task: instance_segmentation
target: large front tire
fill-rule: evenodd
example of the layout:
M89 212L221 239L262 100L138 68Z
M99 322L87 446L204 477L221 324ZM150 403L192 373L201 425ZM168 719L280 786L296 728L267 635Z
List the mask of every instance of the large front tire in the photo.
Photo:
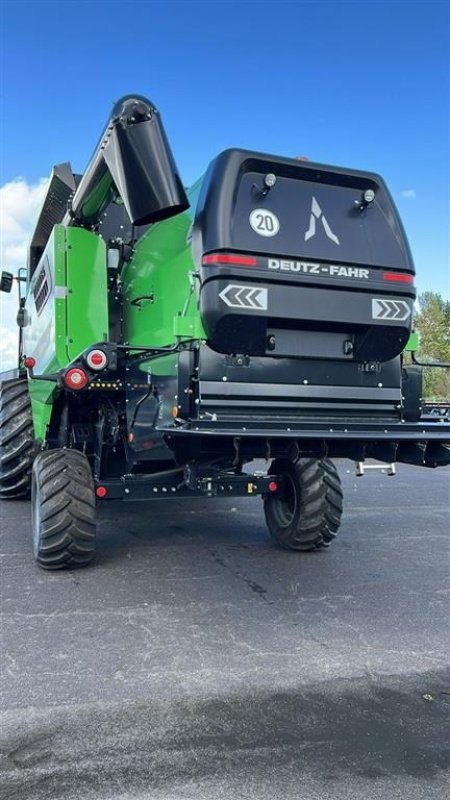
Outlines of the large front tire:
M32 477L32 520L33 548L35 559L41 567L52 570L84 566L92 560L95 552L96 516L94 487L91 469L87 458L81 453L74 450L59 449L44 452L38 455L33 464Z
M30 494L32 464L37 451L37 447L34 440L33 424L30 399L28 389L28 382L26 378L18 378L0 382L0 498L5 500L28 499Z
M280 480L280 491L267 496L264 501L265 518L271 535L279 545L287 549L305 551L315 550L328 546L334 538L340 525L342 513L342 489L338 473L333 463L328 459L299 459L295 462L284 459L275 459L269 472Z

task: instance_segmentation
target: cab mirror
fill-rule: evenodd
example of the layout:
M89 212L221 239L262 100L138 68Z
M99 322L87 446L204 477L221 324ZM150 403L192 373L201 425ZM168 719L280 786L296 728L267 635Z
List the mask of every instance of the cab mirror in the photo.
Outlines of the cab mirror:
M10 293L12 288L13 280L13 274L8 272L2 271L0 279L0 291Z

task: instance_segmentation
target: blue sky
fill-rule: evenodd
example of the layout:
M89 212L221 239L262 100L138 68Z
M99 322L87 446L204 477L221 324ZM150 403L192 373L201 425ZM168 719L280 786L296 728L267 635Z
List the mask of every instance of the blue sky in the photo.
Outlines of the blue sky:
M70 160L75 171L83 171L114 102L122 94L137 91L150 97L159 108L185 183L192 182L220 150L233 145L293 156L305 153L311 160L377 171L386 179L402 216L416 262L418 290L435 289L450 298L449 251L449 4L445 2L258 2L173 2L130 2L2 0L3 72L1 187L22 176L24 186L33 188L58 162Z

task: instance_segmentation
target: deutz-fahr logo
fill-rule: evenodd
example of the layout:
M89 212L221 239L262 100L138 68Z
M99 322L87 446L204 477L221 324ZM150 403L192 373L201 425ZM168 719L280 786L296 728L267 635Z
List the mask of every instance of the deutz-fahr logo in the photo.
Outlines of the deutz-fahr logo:
M369 270L363 268L338 265L316 264L308 262L277 259L268 259L268 269L293 272L297 273L308 274L325 275L337 277L365 279L369 279Z
M309 227L304 236L305 241L307 241L311 238L316 235L316 222L321 222L327 237L333 241L336 245L340 245L340 241L337 235L332 230L319 204L313 195L312 200L310 219Z

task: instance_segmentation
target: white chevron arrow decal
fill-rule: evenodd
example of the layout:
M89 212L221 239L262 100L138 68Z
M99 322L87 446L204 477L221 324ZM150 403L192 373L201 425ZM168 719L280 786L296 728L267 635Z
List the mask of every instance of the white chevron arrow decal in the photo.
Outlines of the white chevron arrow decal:
M406 300L394 300L374 298L372 300L372 319L382 320L405 321L411 314L411 306Z
M268 292L267 288L259 288L229 284L218 295L227 306L235 308L245 308L260 311L264 311L268 309Z

